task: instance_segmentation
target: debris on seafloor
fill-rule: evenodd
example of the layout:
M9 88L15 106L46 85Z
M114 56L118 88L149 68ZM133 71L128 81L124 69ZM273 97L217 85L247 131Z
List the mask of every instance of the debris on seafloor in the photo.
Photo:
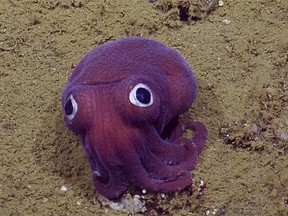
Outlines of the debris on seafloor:
M101 198L100 201L100 203L104 206L109 207L114 210L127 213L129 214L142 213L146 211L145 202L141 200L141 196L140 195L136 195L132 196L128 194L121 197L120 200L116 201L112 201L105 198Z
M174 15L176 14L178 15L173 17L177 17L182 21L194 21L205 18L213 11L217 9L218 7L222 7L225 5L224 4L223 0L180 0L182 1L176 0L150 0L149 2L155 4L156 8L165 13L170 13Z
M65 185L62 185L60 188L61 191L63 192L67 192L68 189L67 188Z

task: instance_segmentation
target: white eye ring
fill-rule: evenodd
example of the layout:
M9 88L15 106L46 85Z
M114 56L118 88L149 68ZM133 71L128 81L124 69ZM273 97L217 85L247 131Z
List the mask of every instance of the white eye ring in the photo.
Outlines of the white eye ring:
M78 105L76 101L73 96L74 95L70 95L67 101L66 101L64 109L66 117L70 120L72 120L75 116L78 110Z
M148 86L142 83L138 83L138 84L134 86L129 95L129 101L133 104L140 107L148 107L152 105L154 101L154 97L152 93L152 92Z

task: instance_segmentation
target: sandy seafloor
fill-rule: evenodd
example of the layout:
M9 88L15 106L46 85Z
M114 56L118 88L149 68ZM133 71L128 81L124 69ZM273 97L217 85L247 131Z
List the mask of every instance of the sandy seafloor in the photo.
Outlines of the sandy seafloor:
M0 153L1 160L0 177L0 215L131 215L225 215L229 216L246 215L288 215L288 65L287 61L288 43L288 0L224 0L224 5L205 15L206 8L196 7L195 1L155 1L151 3L145 0L100 1L84 0L1 0L0 13ZM74 65L78 63L83 55L99 44L131 35L145 36L159 41L180 51L194 70L199 86L198 98L190 110L182 116L182 120L194 118L205 123L209 130L209 138L195 170L193 186L181 192L167 194L145 193L131 188L126 196L129 204L124 210L113 210L94 190L86 157L75 136L64 127L60 100L61 92ZM138 199L144 205L140 213L132 201ZM60 186L65 186L68 191L62 191Z

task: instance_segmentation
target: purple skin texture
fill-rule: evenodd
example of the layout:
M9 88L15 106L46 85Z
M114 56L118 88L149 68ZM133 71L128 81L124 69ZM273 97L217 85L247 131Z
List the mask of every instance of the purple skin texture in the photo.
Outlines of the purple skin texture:
M197 83L190 67L181 55L176 51L158 42L142 37L128 37L98 46L84 57L75 68L68 81L63 91L62 98L62 105L64 113L66 126L78 136L88 157L92 173L93 182L98 193L109 199L117 198L126 191L130 184L136 187L150 191L159 192L169 192L183 189L192 184L192 175L190 171L196 166L196 161L204 146L207 136L207 130L204 124L192 120L180 125L178 116L189 109L196 96L197 90ZM186 138L183 134L186 129L193 130L193 138Z

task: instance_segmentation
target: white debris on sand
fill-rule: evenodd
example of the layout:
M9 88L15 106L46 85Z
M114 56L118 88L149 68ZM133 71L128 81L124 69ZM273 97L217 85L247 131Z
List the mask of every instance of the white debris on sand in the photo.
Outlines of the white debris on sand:
M226 18L222 20L223 23L227 25L229 25L231 22L232 21Z
M104 206L108 206L112 209L114 210L123 212L128 213L135 213L144 212L146 211L145 202L143 201L141 201L141 197L139 195L135 195L133 198L131 195L126 195L122 197L121 197L119 201L117 202L111 201L104 198L103 197L100 201Z
M218 5L219 7L223 7L224 5L224 1L223 0L219 0Z
M67 190L68 190L66 186L62 185L60 188L61 191L63 192L67 192Z

